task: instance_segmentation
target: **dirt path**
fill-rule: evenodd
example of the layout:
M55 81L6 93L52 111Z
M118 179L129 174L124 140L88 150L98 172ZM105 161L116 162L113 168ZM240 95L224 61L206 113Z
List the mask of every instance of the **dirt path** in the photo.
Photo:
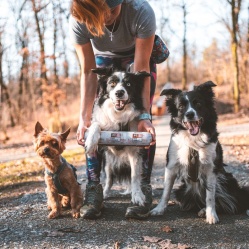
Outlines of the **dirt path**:
M230 215L220 215L220 223L216 225L209 225L205 223L204 219L198 218L196 213L186 212L182 212L177 205L170 206L164 215L160 217L150 217L147 221L127 220L124 217L125 211L129 203L129 196L124 196L120 194L120 190L124 190L124 186L114 185L111 197L105 201L105 208L102 218L96 221L90 221L81 219L75 220L70 217L70 211L65 211L63 216L59 219L51 220L47 219L48 212L46 208L46 199L44 191L44 183L42 179L40 182L30 182L28 187L22 185L2 192L0 196L0 248L96 248L196 248L200 249L209 248L220 248L229 249L239 248L244 249L249 248L249 217L245 214L229 216ZM163 173L165 165L165 156L170 135L168 124L168 117L163 117L155 120L157 135L157 151L155 160L155 164L152 175L152 184L154 195L154 204L156 204L161 196L163 183ZM227 170L233 172L238 179L248 184L249 168L249 161L248 154L244 155L243 159L238 159L237 154L231 153L231 146L224 146L225 161L228 165ZM83 190L85 188L86 179L85 172L85 165L78 167ZM237 126L237 130L241 130L242 126ZM169 227L173 232L167 232ZM66 149L70 150L70 144Z

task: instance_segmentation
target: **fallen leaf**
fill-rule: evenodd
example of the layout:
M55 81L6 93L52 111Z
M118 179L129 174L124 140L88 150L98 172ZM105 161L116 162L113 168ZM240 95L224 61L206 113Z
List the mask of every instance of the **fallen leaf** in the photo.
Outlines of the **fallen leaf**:
M168 201L168 206L171 206L176 204L176 202L171 200Z
M161 241L162 241L162 239L157 237L143 236L144 241L150 242L153 243L157 243Z
M28 207L30 208L25 208L27 209L23 210L23 214L27 214L31 212L32 210L32 208Z
M171 243L171 240L167 239L168 240L163 240L158 243L161 247L163 249L178 249L177 244L175 244Z
M178 249L189 249L194 248L190 245L187 245L178 243Z
M162 228L162 232L163 231L167 233L173 232L174 231L170 228L172 227L166 226Z

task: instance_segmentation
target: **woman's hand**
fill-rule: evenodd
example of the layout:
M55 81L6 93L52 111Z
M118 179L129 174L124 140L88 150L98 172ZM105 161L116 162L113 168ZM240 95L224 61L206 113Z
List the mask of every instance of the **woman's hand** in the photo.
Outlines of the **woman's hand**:
M138 124L138 131L141 132L149 132L152 136L152 142L151 140L150 146L155 144L156 142L156 136L155 129L150 120L140 120Z
M89 120L85 120L85 122L82 118L82 120L80 120L77 131L76 136L77 141L79 145L83 146L85 145L85 141L84 136L85 138L85 133L88 128L91 124L91 121Z

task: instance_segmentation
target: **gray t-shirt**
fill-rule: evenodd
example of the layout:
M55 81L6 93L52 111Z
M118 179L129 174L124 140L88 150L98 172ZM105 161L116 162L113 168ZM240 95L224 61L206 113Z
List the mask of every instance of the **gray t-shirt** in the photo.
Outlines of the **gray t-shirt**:
M121 13L121 17L119 25L117 29L113 34L112 42L110 37L111 33L106 27L102 37L95 37L89 33L85 25L77 22L71 15L69 21L69 29L71 42L74 44L85 44L91 41L95 55L122 57L124 56L115 54L115 52L123 52L132 51L135 46L135 38L147 38L154 34L155 34L156 26L155 14L152 8L146 0L124 0L122 4Z

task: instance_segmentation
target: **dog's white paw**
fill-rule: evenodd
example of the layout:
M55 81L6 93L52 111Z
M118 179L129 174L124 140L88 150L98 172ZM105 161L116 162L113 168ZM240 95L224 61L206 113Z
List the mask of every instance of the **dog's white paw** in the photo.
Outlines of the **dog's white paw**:
M98 124L97 123L93 123L88 130L86 134L85 149L86 153L90 155L94 154L96 152L98 144L100 137L101 130Z
M104 189L103 194L103 198L106 199L109 197L110 197L110 190L108 189Z
M137 205L143 206L145 201L145 195L141 192L143 191L137 191L133 193L132 194L132 202L135 204L139 204Z
M85 144L85 150L87 154L94 154L97 149L98 146L98 142L100 138L100 134L94 134L96 135L87 137Z
M206 222L210 224L215 224L219 222L219 219L217 215L215 210L211 209L208 209L207 207L206 212Z
M164 213L165 208L161 205L159 203L155 208L150 211L150 214L153 216L157 216L165 214Z
M198 213L198 217L205 218L206 216L206 208L201 209Z

